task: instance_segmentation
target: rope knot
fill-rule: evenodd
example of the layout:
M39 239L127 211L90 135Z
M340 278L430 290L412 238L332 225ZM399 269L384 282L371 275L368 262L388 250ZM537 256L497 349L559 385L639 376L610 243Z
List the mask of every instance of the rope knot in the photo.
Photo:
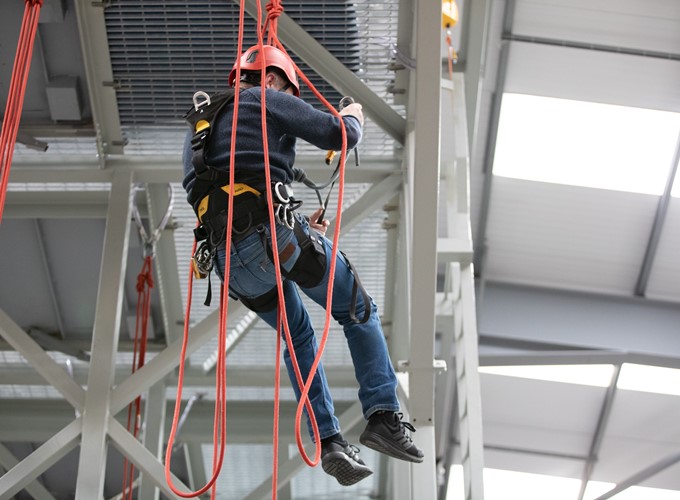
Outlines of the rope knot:
M267 17L271 20L275 20L282 14L284 10L283 6L280 1L272 0L266 5Z
M137 280L136 289L138 293L142 293L144 290L147 284L149 288L153 288L154 285L152 273L148 272L143 272L138 275Z

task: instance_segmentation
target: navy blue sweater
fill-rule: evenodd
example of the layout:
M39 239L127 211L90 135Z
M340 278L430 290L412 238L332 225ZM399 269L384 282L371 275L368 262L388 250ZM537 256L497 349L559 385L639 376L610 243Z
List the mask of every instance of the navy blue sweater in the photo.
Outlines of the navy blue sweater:
M339 120L331 114L316 110L310 105L295 96L267 88L266 93L268 147L272 181L290 184L293 179L292 169L295 159L296 138L300 138L324 150L340 150L342 146L341 128ZM235 155L235 172L238 180L239 172L250 177L254 173L260 177L264 186L264 156L261 125L261 87L255 87L241 91L240 95ZM217 118L207 148L206 156L207 164L228 171L229 167L233 112L233 103L225 107ZM191 190L195 177L194 169L191 163L191 141L193 134L190 130L185 141L183 159L184 176L183 185L187 192ZM359 120L352 116L344 116L348 149L354 148L361 139L362 131Z

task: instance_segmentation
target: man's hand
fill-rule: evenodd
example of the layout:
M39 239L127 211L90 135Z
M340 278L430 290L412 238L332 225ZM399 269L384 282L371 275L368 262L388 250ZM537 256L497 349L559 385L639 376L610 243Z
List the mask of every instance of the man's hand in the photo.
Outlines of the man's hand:
M310 222L309 220L310 227L314 229L323 235L325 235L327 229L330 223L327 219L323 219L321 223L317 223L317 220L322 216L323 208L318 208L310 217Z
M353 116L358 119L358 120L363 128L364 122L364 117L362 109L362 105L358 103L350 103L338 112L342 116L348 115Z

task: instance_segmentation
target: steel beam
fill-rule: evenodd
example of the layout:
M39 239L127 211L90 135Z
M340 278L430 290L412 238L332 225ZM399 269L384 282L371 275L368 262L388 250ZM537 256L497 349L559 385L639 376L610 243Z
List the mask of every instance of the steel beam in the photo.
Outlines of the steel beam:
M635 294L639 296L645 296L652 268L669 208L671 197L671 192L673 188L678 167L680 163L680 133L677 139L674 156L670 167L668 176L663 193L659 200L653 224L638 278L635 290Z
M53 282L53 274L47 257L41 221L36 219L34 222L34 226L43 269L45 273L50 298L52 303L54 315L58 326L60 338L65 339L65 329L64 329L62 317Z
M156 273L155 283L159 292L161 311L166 340L168 344L183 337L183 305L179 275L177 268L177 254L172 230L164 229L159 240L155 246L154 268ZM149 221L150 231L155 230L169 208L170 198L168 190L168 186L160 184L149 184L146 189L147 195L147 205L149 209Z
M115 369L115 354L119 336L122 311L123 291L130 231L132 183L133 176L131 170L119 170L114 174L110 198L96 306L91 354L90 372L83 416L83 428L75 500L89 500L102 497L103 491L106 460L106 440L107 426L110 404L110 392L114 379Z
M102 183L111 182L114 172L122 168L131 169L134 173L134 181L140 183L181 183L183 179L181 155L154 156L150 155L123 155L107 158L106 169L100 169L97 162L78 156L61 156L54 160L46 160L38 162L34 160L14 161L10 183ZM361 168L347 168L344 180L349 183L373 183L378 182L388 175L400 171L401 159L370 156L361 156ZM330 169L323 162L319 156L301 155L296 158L295 166L303 169L310 178L323 178L328 176Z
M306 464L298 453L295 456L284 462L279 463L277 488L281 489L289 483L297 473L301 471ZM360 402L356 402L340 415L338 419L343 432L347 432L364 420ZM261 500L271 495L272 487L272 476L270 476L252 491L244 500ZM313 456L315 445L311 444L304 449L309 456Z
M336 89L340 94L354 97L356 101L362 104L366 114L386 132L401 144L404 144L406 132L406 120L377 95L351 71L286 14L284 12L278 19L278 33L280 40L296 54L312 69ZM257 0L246 0L246 9L253 17L257 17Z
M88 363L90 358L88 353L83 350L74 348L72 345L50 335L37 329L33 328L27 333L45 350L48 351L57 351L79 359Z
M474 258L476 272L483 277L486 248L486 234L490 209L493 180L493 168L502 100L504 94L510 50L510 42L503 39L500 49L499 61L496 78L495 89L492 100L491 109L482 166L483 181L478 228L476 232L476 252ZM515 11L516 0L507 0L504 7L503 35L511 34Z
M235 327L230 330L226 337L225 357L226 355L227 357L240 342L254 327L260 319L255 312L248 310L241 318ZM217 364L219 355L219 350L216 349L203 363L203 370L205 374L213 372Z
M46 489L44 485L37 480L34 481L26 485L25 490L29 495L36 500L56 500L54 496ZM19 464L19 460L12 454L10 450L0 443L0 464L4 469L8 471Z
M87 78L87 83L96 135L100 164L103 168L106 154L122 154L124 144L119 115L116 92L113 85L113 77L104 14L104 5L98 5L88 0L75 0L75 8Z
M45 441L73 420L73 409L61 399L16 399L4 400L0 407L0 441L27 441L32 442ZM273 403L270 397L256 401L230 400L227 406L227 419L229 427L228 444L271 444L271 424ZM193 404L191 412L177 436L178 443L213 443L214 399L210 401L207 397ZM281 441L294 443L295 416L297 404L294 400L281 401L281 414L280 419ZM338 400L335 405L336 412L339 416L352 405L355 401ZM172 415L175 401L166 401L166 414ZM126 424L126 412L119 412L116 418L122 425ZM171 419L167 417L163 433L167 436L170 430ZM346 438L356 439L359 433L350 429Z
M108 424L109 433L113 445L135 465L142 473L147 478L153 481L165 496L175 500L180 500L181 497L175 495L166 482L165 476L164 465L155 457L125 429L125 427L112 417L108 417ZM171 478L173 483L177 489L184 493L189 492L187 486L179 479L175 475L171 473Z
M583 500L588 483L591 479L606 430L616 394L618 381L621 371L621 365L617 365L614 370L610 383L604 398L591 444L586 462L583 470L580 489L577 500Z
M480 366L511 366L544 365L567 365L618 364L628 363L671 368L680 369L680 358L674 357L665 357L650 355L643 353L622 352L602 350L577 350L573 351L556 351L522 352L503 354L480 354Z
M152 386L149 391L145 406L145 419L143 438L143 444L159 461L162 460L164 449L164 432L166 416L166 388L164 382L160 382ZM160 491L153 482L145 474L141 474L139 480L138 499L159 500L160 496Z
M184 453L185 462L187 467L190 488L195 491L203 487L208 481L202 449L202 444L198 443L187 443L182 445Z
M230 387L273 387L274 373L270 367L259 365L227 365L227 374ZM13 367L5 365L0 367L0 379L4 384L13 385L44 385L44 379L37 374L31 367L24 365ZM325 370L331 387L337 387L354 388L358 387L352 366L331 366ZM185 387L203 387L214 386L214 376L209 376L205 374L202 368L186 368L184 382ZM81 365L74 366L73 377L77 384L86 385L89 368ZM122 382L130 376L130 370L128 366L118 366L116 370L115 380ZM177 377L173 372L162 378L170 385L176 383ZM286 369L282 367L281 374L285 377L287 373Z
M603 495L599 496L594 500L606 500L613 497L619 493L635 485L680 462L680 452L667 457L644 469L618 484L614 488Z
M356 201L342 213L341 225L341 229L344 235L396 195L402 184L402 175L395 174L387 177L383 180L375 184ZM331 221L327 231L327 237L332 240L336 227L336 219Z
M82 419L78 417L37 449L13 468L0 477L0 498L11 498L67 454L78 445L78 440L82 427Z
M82 411L85 403L85 392L69 375L64 369L60 366L32 339L0 308L0 335L18 352L25 358L31 365L49 384L53 385L76 410Z
M476 150L477 136L482 89L486 68L486 50L491 7L491 2L486 0L475 0L465 4L465 20L462 25L464 31L463 35L465 46L463 51L465 67L465 94L469 150L473 156Z
M115 388L112 393L111 400L111 413L115 415L140 394L162 379L179 365L183 339L174 342ZM216 310L194 327L188 340L186 350L187 356L203 345L211 336L215 335L218 327L219 311ZM238 302L231 305L232 314L243 306Z

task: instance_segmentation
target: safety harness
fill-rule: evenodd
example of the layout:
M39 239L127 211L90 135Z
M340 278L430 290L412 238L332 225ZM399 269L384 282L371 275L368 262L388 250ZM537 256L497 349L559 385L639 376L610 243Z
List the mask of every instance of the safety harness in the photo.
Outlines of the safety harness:
M205 305L209 305L212 297L210 276L214 265L215 254L226 239L228 198L232 190L229 184L229 172L210 165L207 160L207 150L216 119L225 106L234 101L234 89L209 95L201 91L195 93L193 99L194 105L184 117L194 134L191 140L192 156L191 162L195 172L195 179L188 197L200 223L193 231L198 245L191 262L195 279L209 279ZM327 265L326 254L320 238L313 233L307 234L296 219L295 211L303 203L294 198L292 187L277 181L271 187L275 205L274 210L276 222L292 230L300 250L299 256L291 270L281 269L283 275L304 288L316 287L325 276ZM262 192L266 187L261 186L261 179L240 177L233 187L232 241L237 242L257 231L269 258L273 262L273 251L266 234L265 225L268 220L268 211L266 198ZM364 323L369 319L371 311L370 298L361 284L354 267L343 253L345 259L354 277L350 316L355 323ZM278 295L276 286L259 297L249 298L238 295L233 289L229 290L230 295L255 312L266 312L276 308ZM360 290L365 307L364 315L361 320L356 317L357 294ZM307 180L306 185L319 191L319 186Z

